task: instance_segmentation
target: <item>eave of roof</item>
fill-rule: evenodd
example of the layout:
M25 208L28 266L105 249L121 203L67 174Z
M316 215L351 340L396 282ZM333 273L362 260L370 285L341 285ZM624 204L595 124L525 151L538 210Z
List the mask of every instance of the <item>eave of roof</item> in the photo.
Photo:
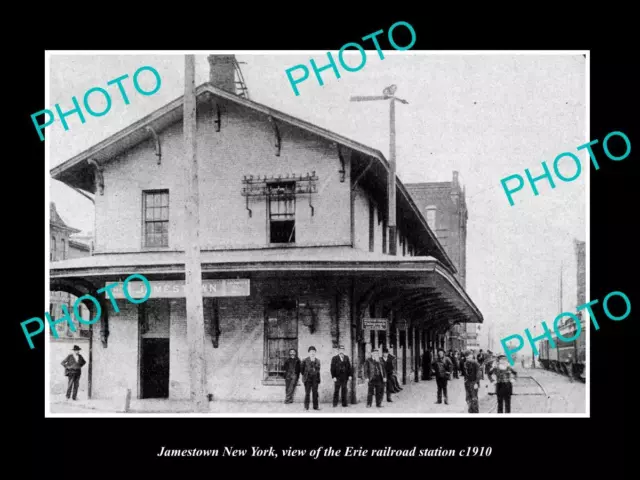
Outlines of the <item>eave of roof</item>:
M109 153L106 162L146 139L147 135L141 135L140 131L156 123L161 124L164 119L173 112L174 116L172 122L180 119L183 112L182 108L184 96L180 96L176 99L111 136L50 170L52 178L59 180L64 172L82 163L94 158L107 149ZM311 132L319 136L365 154L378 160L389 173L389 163L380 151L308 122L218 88L207 82L196 87L196 96L198 101L206 99L207 94L220 97L235 103L257 111ZM402 182L396 176L396 183L397 187L427 232L432 242L436 246L446 265L453 273L457 273L457 269L431 229ZM132 136L136 138L131 141Z
M69 246L72 247L87 251L90 251L90 246L82 242L77 241L75 240L69 239Z
M390 275L397 274L419 275L428 272L436 272L450 283L481 323L482 315L454 275L438 260L430 256L418 257L399 257L362 251L349 247L316 247L304 248L209 251L203 251L201 255L202 269L203 273L313 272L356 274L383 273ZM114 275L125 276L135 273L148 274L184 274L185 257L183 252L142 252L130 254L112 254L96 255L59 261L51 264L49 273L52 279L101 277Z
M63 222L62 223L53 221L50 222L50 227L54 227L65 232L69 234L77 233L81 231L72 227L70 227Z
M199 101L206 99L206 94L217 96L271 116L275 119L283 121L307 130L320 136L378 159L388 168L388 163L380 151L374 149L318 126L266 106L252 101L218 88L209 83L204 83L196 88L196 96ZM51 176L57 180L61 173L82 162L91 159L99 152L108 147L117 146L118 142L122 144L122 149L117 148L111 156L114 157L131 147L125 140L135 132L148 126L169 114L176 109L180 109L178 119L182 116L183 95L171 102L102 141L50 170Z

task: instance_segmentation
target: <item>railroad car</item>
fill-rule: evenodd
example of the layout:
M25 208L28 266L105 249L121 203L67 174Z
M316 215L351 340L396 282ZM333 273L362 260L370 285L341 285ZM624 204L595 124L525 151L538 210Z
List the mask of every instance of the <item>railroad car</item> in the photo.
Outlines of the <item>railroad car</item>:
M539 362L544 369L556 372L567 376L570 374L569 361L569 354L571 354L575 362L573 376L584 381L585 377L586 351L586 328L583 326L581 333L578 338L571 342L564 342L555 335L553 335L553 340L555 344L555 348L551 346L549 340L545 339L541 341L538 347L539 353ZM570 338L574 335L565 334L565 337Z

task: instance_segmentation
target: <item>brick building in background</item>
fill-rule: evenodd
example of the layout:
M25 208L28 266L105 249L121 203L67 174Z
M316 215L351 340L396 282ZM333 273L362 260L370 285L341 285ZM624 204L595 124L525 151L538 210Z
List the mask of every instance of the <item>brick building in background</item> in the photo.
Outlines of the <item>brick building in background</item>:
M420 381L420 353L455 321L483 322L482 315L466 293L454 265L403 184L396 180L396 236L391 238L388 224L390 165L379 151L248 99L246 93L234 90L234 56L210 56L210 81L196 88L200 208L200 245L202 266L207 390L215 401L283 401L284 391L283 361L293 347L304 357L313 344L322 363L320 393L324 402L331 399L333 388L329 367L334 347L344 344L353 363L352 402L362 401L367 389L362 365L373 346L387 345L396 356L401 382ZM135 398L188 399L190 365L184 285L186 237L183 212L188 185L184 176L183 96L51 170L53 178L95 195L96 218L94 255L53 264L51 279L56 289L76 288L99 298L103 305L100 321L92 325L90 397L108 398L128 387ZM97 289L139 273L151 281L151 297L140 305L123 300L122 291L115 290L119 311ZM389 254L392 241L398 247L396 256Z
M452 260L457 270L456 277L463 287L466 288L466 248L468 212L466 202L464 189L460 184L458 172L454 170L452 182L446 182L408 183L406 187L447 253ZM446 334L443 340L444 348L449 349L479 348L479 337L480 323L461 323L453 326Z
M64 375L64 370L60 363L66 356L74 345L78 345L82 350L82 355L89 361L89 338L91 334L90 326L76 321L76 332L70 329L69 324L65 322L56 325L57 339L48 328L50 343L50 383L51 393L55 395L66 392L67 379ZM90 255L90 247L86 244L73 237L81 231L67 225L57 211L56 204L50 201L50 261L52 265L58 262ZM49 313L53 319L62 318L63 314L62 308L63 304L70 313L77 298L72 292L58 291L50 291L50 298ZM88 394L88 374L83 374L80 379L79 392L81 398ZM82 318L89 319L89 311L85 305L81 304L79 310Z

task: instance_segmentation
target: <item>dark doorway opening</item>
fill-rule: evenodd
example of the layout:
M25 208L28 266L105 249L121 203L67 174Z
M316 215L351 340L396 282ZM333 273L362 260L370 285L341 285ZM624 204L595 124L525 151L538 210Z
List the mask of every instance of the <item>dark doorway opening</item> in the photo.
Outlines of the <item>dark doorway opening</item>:
M169 398L169 362L170 356L169 343L169 339L165 338L142 338L142 350L141 373L142 387L141 398Z

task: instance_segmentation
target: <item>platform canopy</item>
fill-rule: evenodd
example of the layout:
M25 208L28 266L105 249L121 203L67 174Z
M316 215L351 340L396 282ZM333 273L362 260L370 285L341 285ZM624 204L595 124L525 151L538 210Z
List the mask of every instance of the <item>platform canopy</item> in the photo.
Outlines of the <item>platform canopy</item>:
M358 284L367 287L358 301L363 305L372 300L382 300L393 306L404 317L420 323L449 327L455 323L483 323L482 315L453 274L433 257L397 257L367 252L345 247L289 248L245 250L201 251L203 278L248 278L260 280L287 275L302 278L329 276L357 279ZM150 280L184 280L184 252L141 252L124 254L99 254L51 263L50 277L53 283L90 282L100 289L105 283L121 282L131 274L141 274Z

